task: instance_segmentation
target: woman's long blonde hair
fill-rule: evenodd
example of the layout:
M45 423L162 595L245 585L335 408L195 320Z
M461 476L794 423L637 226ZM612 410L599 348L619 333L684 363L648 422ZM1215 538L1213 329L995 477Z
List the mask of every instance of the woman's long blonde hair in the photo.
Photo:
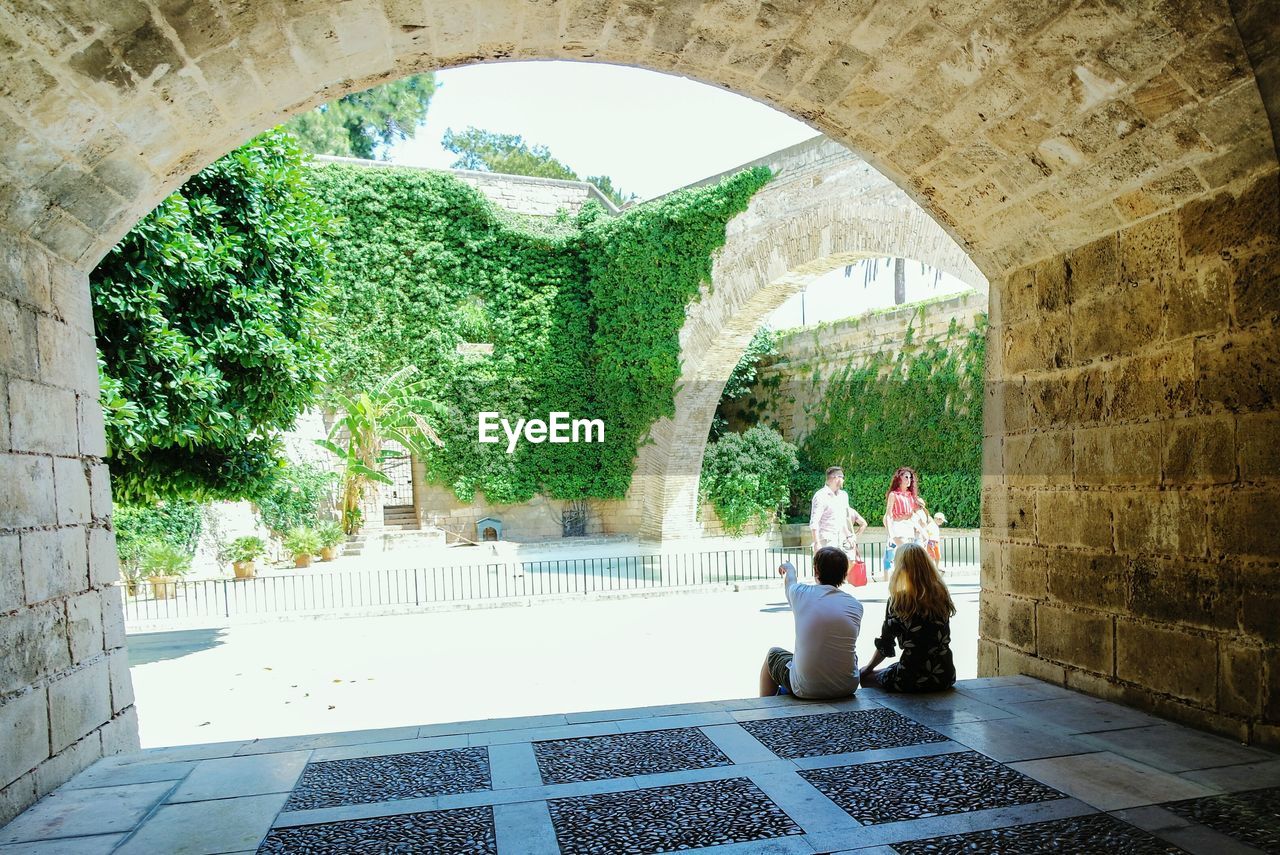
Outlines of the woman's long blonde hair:
M956 608L944 583L934 563L923 546L912 543L898 546L894 560L894 569L890 579L888 608L905 621L917 617L937 621L946 621L956 613Z

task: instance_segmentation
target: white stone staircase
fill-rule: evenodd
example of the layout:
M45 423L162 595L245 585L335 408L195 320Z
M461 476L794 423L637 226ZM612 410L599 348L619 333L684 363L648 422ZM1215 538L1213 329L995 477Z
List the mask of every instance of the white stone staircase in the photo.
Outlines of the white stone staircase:
M418 530L420 526L413 505L399 505L395 506L383 506L383 529L388 532L397 531Z

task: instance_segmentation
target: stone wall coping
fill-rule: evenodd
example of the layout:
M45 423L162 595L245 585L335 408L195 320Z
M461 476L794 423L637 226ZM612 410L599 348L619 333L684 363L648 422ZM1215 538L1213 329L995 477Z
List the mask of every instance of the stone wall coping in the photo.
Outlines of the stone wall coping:
M783 165L788 161L810 151L815 151L827 145L837 147L840 152L848 155L850 159L861 161L861 158L838 142L822 134L817 134L809 139L775 151L716 174L703 178L667 192L646 201L653 201L683 190L715 184L724 179L741 171L759 166L768 166L772 168ZM783 174L781 169L774 169L778 175Z
M339 156L323 155L313 155L313 161L320 163L329 163L374 168L406 169L451 174L464 180L468 178L500 184L526 185L570 188L583 191L602 205L610 215L616 215L621 210L591 182L517 175L476 170L452 169Z

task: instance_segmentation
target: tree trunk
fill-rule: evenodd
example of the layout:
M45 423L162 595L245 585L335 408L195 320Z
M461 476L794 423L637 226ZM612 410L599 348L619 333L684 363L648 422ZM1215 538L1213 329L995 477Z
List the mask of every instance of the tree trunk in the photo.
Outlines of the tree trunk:
M894 258L894 305L900 305L906 303L905 268L905 260L902 258Z

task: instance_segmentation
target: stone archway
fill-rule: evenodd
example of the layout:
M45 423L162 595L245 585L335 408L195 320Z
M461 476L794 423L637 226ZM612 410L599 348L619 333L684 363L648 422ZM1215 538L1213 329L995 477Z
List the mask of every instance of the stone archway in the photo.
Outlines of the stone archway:
M698 487L709 427L726 382L754 333L773 310L828 271L867 257L902 257L922 261L984 292L988 281L953 239L900 189L838 143L819 137L761 159L758 163L770 166L776 177L752 199L748 210L728 224L726 244L714 263L712 283L690 307L681 334L681 374L674 418L659 421L651 432L654 442L639 449L633 497L642 506L640 536L657 541L699 536Z
M1280 302L1275 117L1280 116L1279 25L1264 3L1234 12L1225 4L924 3L866 4L678 0L668 4L606 0L366 0L272 4L219 0L89 3L49 0L0 7L0 143L8 154L0 168L0 369L4 376L0 516L0 726L9 746L0 765L0 802L7 817L99 756L137 744L113 555L86 272L151 207L182 180L257 131L323 101L411 72L494 59L589 59L688 75L780 107L862 155L919 202L992 280L984 529L983 671L1031 674L1256 742L1280 744L1280 574L1270 517L1280 495L1280 354L1274 333Z

